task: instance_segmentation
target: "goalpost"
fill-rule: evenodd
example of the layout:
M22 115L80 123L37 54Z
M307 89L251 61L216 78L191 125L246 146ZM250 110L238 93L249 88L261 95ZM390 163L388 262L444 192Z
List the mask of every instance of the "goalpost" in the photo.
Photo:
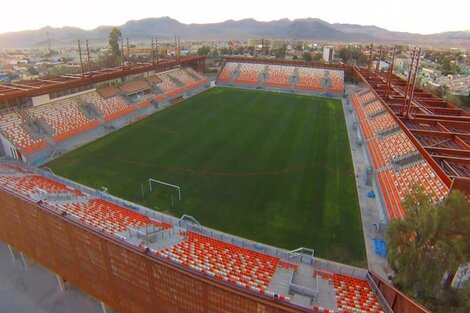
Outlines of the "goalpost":
M152 192L152 182L158 184L159 184L172 188L176 189L178 192L178 199L181 200L181 190L180 186L175 185L165 182L161 181L151 178L148 179L149 187L150 192Z

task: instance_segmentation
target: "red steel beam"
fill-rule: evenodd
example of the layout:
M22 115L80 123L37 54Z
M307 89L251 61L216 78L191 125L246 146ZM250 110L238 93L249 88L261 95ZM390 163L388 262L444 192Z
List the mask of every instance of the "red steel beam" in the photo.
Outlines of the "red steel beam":
M368 87L383 104L386 109L388 110L391 115L415 146L429 164L441 179L446 186L450 188L452 181L450 177L447 174L424 148L418 140L413 134L406 126L403 122L383 100L376 92L362 74L357 67L354 67L354 71L358 76Z
M16 92L4 93L0 93L0 104L5 100L11 100L16 98L36 96L52 92L64 90L92 84L118 78L125 76L134 75L150 71L157 70L157 71L183 64L198 62L206 58L202 56L193 56L191 57L187 57L181 58L180 62L170 61L166 62L162 62L159 64L147 64L130 68L118 69L114 68L101 70L101 72L95 71L93 77L86 77L69 81L64 84L59 81L50 84L44 83L42 87L38 90L36 86L32 86L22 83L26 87L20 88ZM1 87L12 89L16 87L0 84L0 89Z
M470 165L470 161L468 158L462 157L456 157L437 155L433 155L432 157L437 160L440 161L444 161L444 160L453 162L454 163L462 164L466 165ZM459 175L459 176L463 177L460 175Z
M382 56L383 50L383 45L381 45L379 51L378 57L376 65L374 83L377 89L378 85L379 77L380 64Z
M390 94L391 85L393 73L394 64L395 60L396 51L396 47L394 45L392 52L392 59L390 64L389 67L387 78L387 82L385 92L385 97L389 98L388 97Z
M425 118L416 118L411 120L409 120L416 123L432 125L436 125L441 124L445 127L446 126L451 126L461 128L468 128L470 133L470 122L464 122L445 120L440 120Z
M445 122L448 121L454 121L467 123L470 122L470 116L466 116L458 115L460 116L442 115L435 115L419 114L415 114L414 117L416 118L431 119L435 121Z
M413 101L413 99L416 87L417 79L417 75L419 67L419 63L421 54L421 50L420 46L415 48L416 53L415 58L417 59L412 61L415 62L413 70L412 79L410 83L411 90L408 98L406 97L405 96L405 100L406 106L407 106L405 115L408 117L410 116L410 108Z
M431 153L435 153L437 154L432 154L432 156L437 156L435 155L444 156L451 155L464 157L469 158L469 163L470 161L470 149L462 150L453 149L436 147L425 147L426 150Z

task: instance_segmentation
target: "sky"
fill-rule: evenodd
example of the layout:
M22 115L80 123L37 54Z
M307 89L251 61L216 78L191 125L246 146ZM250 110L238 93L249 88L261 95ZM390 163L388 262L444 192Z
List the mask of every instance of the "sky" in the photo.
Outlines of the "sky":
M387 2L374 0L297 0L293 1L271 0L217 0L181 0L175 1L141 0L122 1L118 0L75 0L71 1L43 0L2 0L0 7L0 33L36 29L46 26L58 27L69 26L91 29L103 25L118 26L128 21L152 17L169 16L183 23L210 23L221 22L229 19L238 20L245 18L253 18L260 21L267 21L285 18L293 19L310 17L322 19L330 23L349 23L365 25L374 25L394 31L401 31L425 34L448 31L470 30L470 0L396 0Z

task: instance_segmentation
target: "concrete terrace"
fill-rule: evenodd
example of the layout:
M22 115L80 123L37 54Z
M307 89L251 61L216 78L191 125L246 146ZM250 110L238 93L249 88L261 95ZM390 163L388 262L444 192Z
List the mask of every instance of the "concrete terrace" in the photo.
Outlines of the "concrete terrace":
M139 248L146 248L149 255L181 265L192 271L215 278L235 288L241 288L250 292L261 293L311 310L327 308L332 312L339 310L344 292L358 284L365 284L368 288L367 296L371 303L377 303L374 307L359 303L357 305L358 312L382 312L379 306L366 270L313 257L300 251L291 252L262 244L203 227L187 219L179 219L159 213L67 180L36 168L28 168L24 164L5 160L1 162L0 173L2 180L0 187L30 201L40 202L49 209L66 213L66 217L80 222L86 226L105 233ZM4 183L10 180L16 182L21 178L24 183L32 176L40 180L41 191L33 187L24 189L15 188L13 184ZM356 297L353 291L349 296Z

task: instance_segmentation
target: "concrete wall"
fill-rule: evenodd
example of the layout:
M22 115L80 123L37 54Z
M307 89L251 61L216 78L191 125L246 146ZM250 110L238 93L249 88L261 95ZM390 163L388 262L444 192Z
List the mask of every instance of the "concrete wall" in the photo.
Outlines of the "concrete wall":
M312 312L304 309L260 295L258 296L248 291L189 270L162 258L158 258L116 239L88 228L68 216L21 198L4 190L0 190L0 240L7 243L71 283L120 312L166 312L170 313L215 312L239 313L256 312L274 313L295 312Z

